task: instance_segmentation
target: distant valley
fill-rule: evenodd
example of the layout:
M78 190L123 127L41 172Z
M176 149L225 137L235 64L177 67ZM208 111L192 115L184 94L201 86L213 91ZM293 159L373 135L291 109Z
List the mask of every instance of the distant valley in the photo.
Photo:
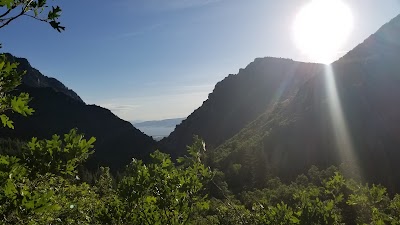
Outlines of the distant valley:
M157 141L162 139L162 138L166 137L175 129L176 125L180 124L185 118L173 118L171 119L158 120L148 121L139 122L133 121L131 122L135 127L147 135L153 137L153 139L157 140Z

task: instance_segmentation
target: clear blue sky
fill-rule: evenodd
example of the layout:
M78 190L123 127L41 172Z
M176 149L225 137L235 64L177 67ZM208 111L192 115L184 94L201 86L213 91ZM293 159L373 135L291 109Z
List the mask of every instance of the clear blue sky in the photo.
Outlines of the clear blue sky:
M147 120L180 117L186 117L206 99L216 83L231 73L236 73L256 58L267 56L290 58L295 60L308 61L306 57L297 50L292 41L292 25L295 15L306 0L132 0L57 0L63 11L61 21L68 29L61 34L51 29L49 25L26 19L21 19L0 31L0 40L3 44L3 51L9 52L17 56L28 58L32 65L46 75L57 78L80 95L86 103L100 105L108 108L123 119L130 120ZM349 41L343 49L343 53L351 49L400 12L400 0L343 0L349 4L354 16L355 27Z

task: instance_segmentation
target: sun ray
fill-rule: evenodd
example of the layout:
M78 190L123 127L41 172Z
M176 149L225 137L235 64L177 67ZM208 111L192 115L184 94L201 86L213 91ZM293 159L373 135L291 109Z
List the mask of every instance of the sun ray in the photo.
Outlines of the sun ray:
M342 163L359 168L359 161L353 145L351 136L346 122L345 117L339 96L338 90L333 69L331 65L325 65L325 83L329 113L331 124L333 131L336 146L335 146L340 158ZM362 177L361 171L351 171L357 174L361 179Z

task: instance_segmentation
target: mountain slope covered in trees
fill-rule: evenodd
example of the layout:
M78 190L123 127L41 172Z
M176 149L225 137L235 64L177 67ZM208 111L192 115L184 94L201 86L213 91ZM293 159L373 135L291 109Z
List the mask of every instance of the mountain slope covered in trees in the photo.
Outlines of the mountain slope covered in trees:
M261 180L270 174L275 174L288 179L307 169L313 164L325 168L333 164L339 164L343 162L359 171L358 175L367 181L385 184L391 191L400 189L400 173L398 169L398 163L400 159L400 107L399 103L400 95L400 15L384 26L358 46L330 66L326 66L320 73L313 77L304 84L294 98L280 103L273 112L266 112L231 139L220 146L213 152L213 160L217 167L231 174L230 184L237 187L253 180Z
M190 144L193 135L198 135L203 138L207 144L208 149L213 149L237 133L245 126L267 110L271 110L277 102L285 100L296 94L300 86L319 71L323 69L322 65L318 64L297 62L288 59L269 58L258 58L244 69L241 69L237 75L230 75L220 82L216 84L214 91L209 95L207 100L175 129L168 137L162 140L160 144L173 155L180 155L185 152L186 146Z

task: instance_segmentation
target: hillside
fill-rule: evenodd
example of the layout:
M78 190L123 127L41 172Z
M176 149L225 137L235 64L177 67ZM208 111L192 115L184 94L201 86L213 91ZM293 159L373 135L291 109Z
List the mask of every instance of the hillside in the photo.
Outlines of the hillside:
M129 163L132 157L143 158L148 157L148 154L156 149L156 144L154 140L137 129L130 123L119 118L113 114L110 110L94 105L86 105L75 92L66 88L62 83L55 79L43 76L39 71L31 67L26 59L15 58L20 64L20 69L28 70L24 78L23 84L18 87L18 91L29 93L33 99L30 104L36 111L33 115L27 118L15 115L11 115L15 123L16 130L4 129L0 129L0 135L3 137L13 137L26 140L32 137L47 138L54 134L62 134L66 133L73 128L77 128L87 136L93 136L97 138L95 145L95 152L88 163L89 168L96 169L100 165L105 165L109 166L114 170L122 168Z
M317 64L296 62L288 59L270 58L258 58L244 69L241 69L237 75L230 75L216 85L213 91L205 102L186 119L180 124L176 128L169 136L160 142L161 146L175 156L184 153L187 145L191 143L193 139L193 135L198 135L204 139L207 144L208 149L213 149L234 135L250 122L267 110L271 110L277 102L287 99L296 94L300 86L323 68L321 64Z
M398 104L400 96L400 63L400 15L384 26L347 54L304 84L294 98L280 104L273 113L265 113L249 125L234 137L217 148L213 155L213 159L217 166L224 171L232 171L233 165L242 165L240 172L236 171L236 178L231 173L230 185L242 185L255 179L261 179L269 174L273 174L288 178L292 177L306 170L312 165L324 167L344 162L351 167L360 168L360 177L369 182L377 182L385 185L391 190L398 190L400 185L400 173L398 169L400 138L400 105ZM335 82L339 104L335 104L334 90ZM340 118L341 111L343 116L343 124Z

